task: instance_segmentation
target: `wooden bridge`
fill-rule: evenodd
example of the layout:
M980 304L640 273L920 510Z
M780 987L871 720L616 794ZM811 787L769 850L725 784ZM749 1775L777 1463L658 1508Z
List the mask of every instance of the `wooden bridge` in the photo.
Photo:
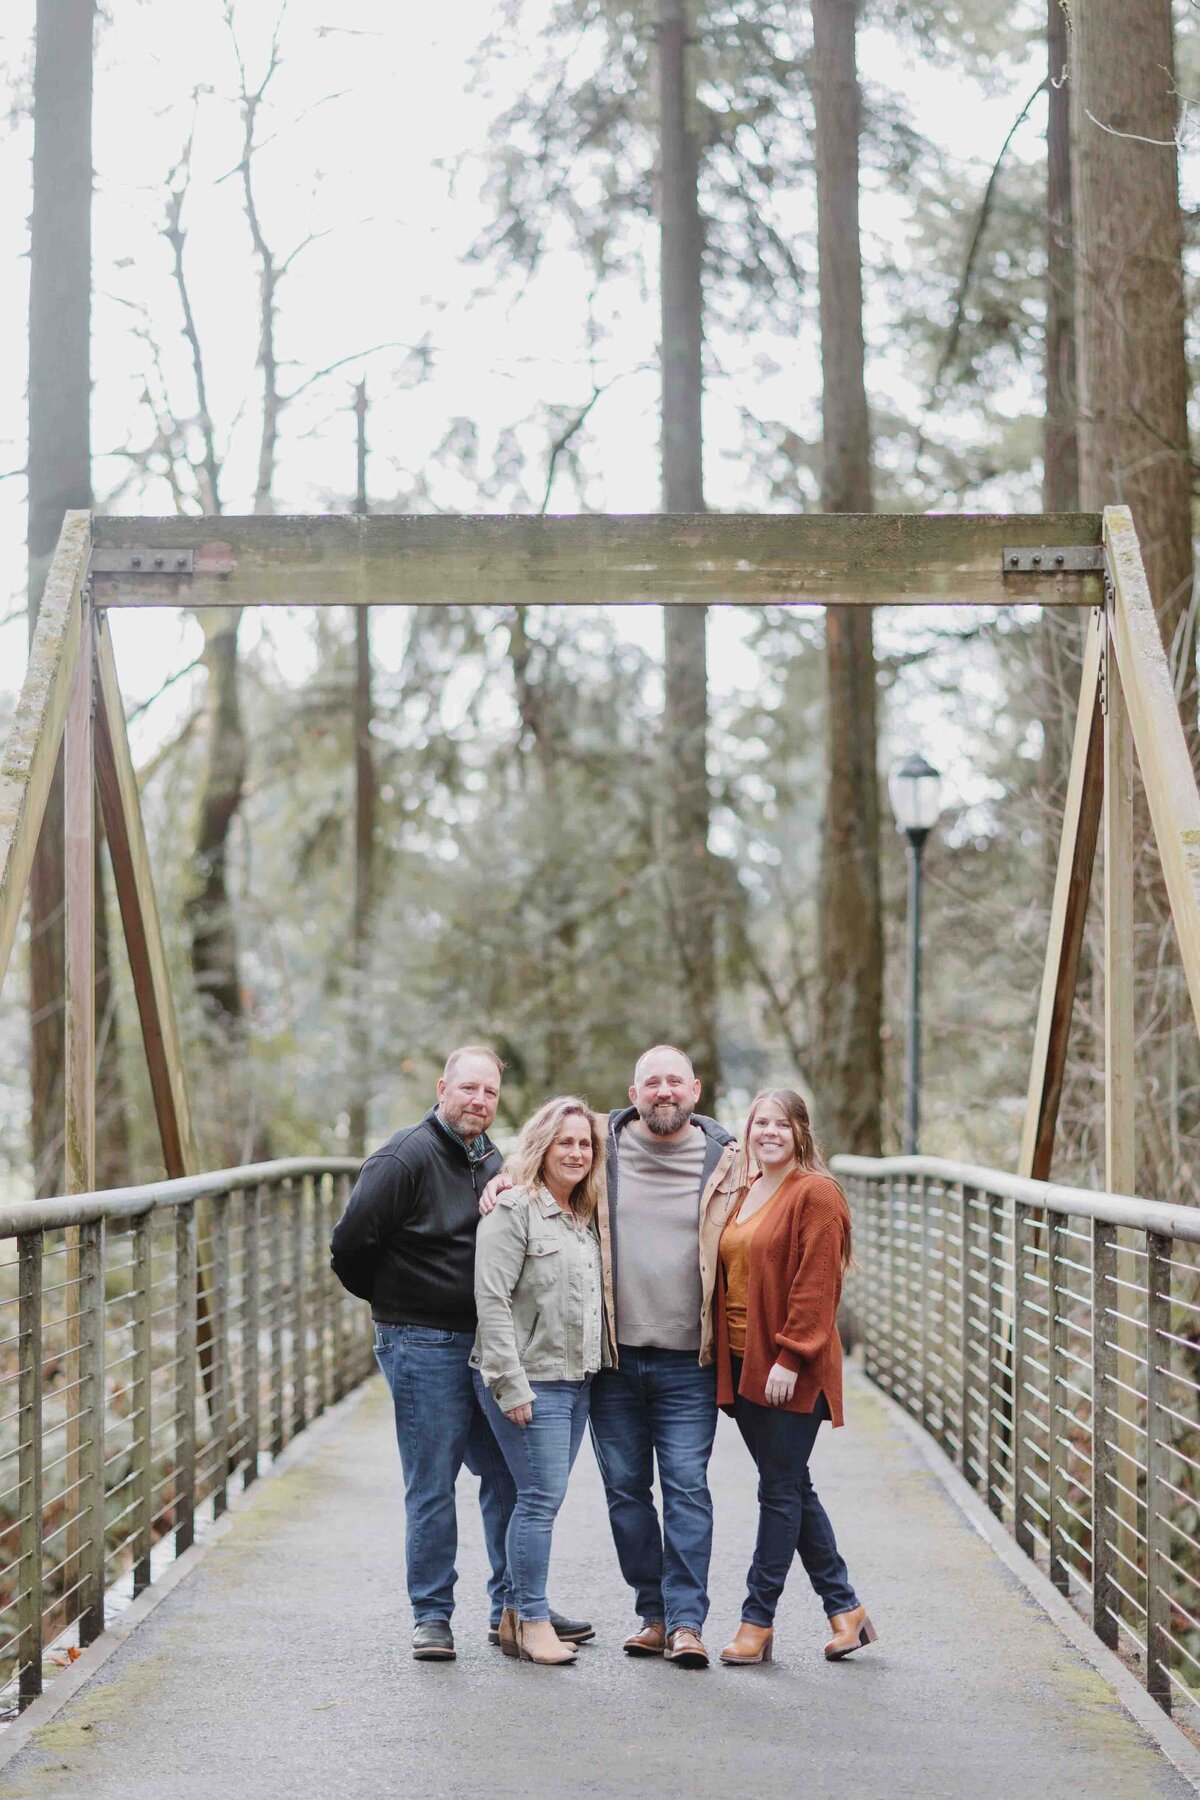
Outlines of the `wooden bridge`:
M894 1662L837 1690L872 1757L868 1792L1030 1792L1020 1734L1050 1732L1040 1792L1191 1792L1200 1763L1178 1726L1200 1723L1200 1211L1133 1196L1132 758L1139 763L1193 1010L1200 1023L1200 806L1130 515L1118 507L1100 515L993 517L101 519L69 514L49 578L18 709L0 769L0 980L7 968L54 766L65 739L67 979L66 1194L0 1208L0 1403L13 1431L0 1450L0 1675L17 1753L0 1793L53 1792L53 1737L31 1735L68 1688L97 1668L62 1716L66 1730L150 1634L207 1563L100 1669L115 1640L220 1523L266 1469L285 1469L305 1428L330 1411L314 1443L330 1508L351 1513L365 1418L387 1438L374 1400L353 1401L372 1367L368 1319L331 1281L325 1244L354 1165L322 1158L206 1173L197 1166L184 1063L106 613L111 606L160 605L524 603L1052 604L1092 612L1017 1174L917 1159L839 1161L856 1216L860 1266L855 1285L866 1381L858 1397L879 1451L843 1496L876 1587L888 1588L888 1542L925 1558L922 1596L895 1571ZM168 1179L139 1189L94 1191L94 790L103 810ZM1100 826L1104 824L1106 1184L1103 1194L1048 1184L1085 910ZM371 1489L377 1553L340 1615L292 1590L286 1612L304 1644L355 1638L355 1606L379 1625L382 1588L394 1630L399 1582L398 1479L386 1506ZM623 1792L636 1771L619 1738L641 1718L622 1663L575 1724L593 1793ZM68 1758L61 1791L127 1794L159 1793L156 1775L137 1776L139 1715L123 1701L97 1732L125 1773ZM411 1784L424 1794L542 1792L500 1775L436 1710L442 1761ZM874 1725L891 1666L911 1706L920 1654L906 1606L965 1661L932 1655L924 1739L900 1727L889 1751ZM721 1732L754 1736L757 1700L705 1702L677 1747L721 1771ZM758 1792L793 1795L819 1724L792 1704L769 1717L787 1756L782 1776L755 1762ZM255 1725L280 1758L259 1792L315 1792L271 1721L287 1712L274 1676L258 1681ZM988 1602L946 1580L946 1522L975 1508ZM997 1775L964 1781L955 1708L996 1723ZM934 1468L961 1508L918 1505L924 1539L885 1468ZM336 1590L340 1546L298 1514L270 1513L302 1565L320 1537ZM1043 1689L1007 1712L994 1680L1021 1643ZM1025 1643L1010 1567L1058 1620L1037 1647ZM225 1652L200 1629L183 1658L201 1695ZM173 1794L225 1792L223 1750L210 1741L211 1767L174 1783ZM247 1561L264 1634L284 1575ZM572 1501L590 1545L604 1538L593 1476ZM404 1687L414 1742L428 1740L428 1700ZM821 1451L836 1489L839 1463L850 1432ZM361 1793L376 1776L348 1776L320 1791ZM572 1591L571 1603L618 1604L611 1569L604 1599ZM665 1729L657 1684L645 1741ZM1102 1685L1085 1690L1062 1676L1078 1665ZM383 1665L400 1681L398 1636ZM830 1764L817 1791L845 1784Z

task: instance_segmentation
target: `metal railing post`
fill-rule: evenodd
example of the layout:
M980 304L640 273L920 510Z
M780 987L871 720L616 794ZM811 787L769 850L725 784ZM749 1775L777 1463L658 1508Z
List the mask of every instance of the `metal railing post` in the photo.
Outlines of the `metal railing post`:
M1112 1585L1115 1561L1115 1532L1110 1528L1109 1517L1112 1484L1116 1478L1116 1439L1108 1417L1116 1371L1115 1336L1108 1327L1110 1301L1115 1304L1116 1226L1097 1219L1093 1223L1092 1313L1092 1451L1093 1461L1092 1522L1092 1625L1102 1642L1114 1649L1117 1643L1116 1597Z
M260 1221L262 1186L256 1184L245 1192L243 1207L243 1373L246 1433L243 1487L251 1485L259 1475L260 1425Z
M105 1609L105 1299L104 1266L105 1222L102 1218L81 1225L79 1298L80 1384L78 1394L81 1422L79 1505L83 1530L81 1601L79 1639L81 1646L92 1642L104 1631Z
M1064 1531L1064 1502L1069 1451L1066 1396L1064 1377L1066 1327L1065 1306L1070 1287L1065 1276L1064 1243L1065 1223L1057 1214L1047 1214L1047 1367L1048 1485L1047 1514L1049 1573L1051 1581L1063 1594L1069 1591L1067 1565L1061 1550Z
M1000 1444L1003 1425L998 1393L1001 1365L998 1348L999 1309L996 1304L997 1267L996 1240L1001 1228L1001 1201L990 1192L986 1199L984 1273L984 1344L983 1379L985 1392L984 1449L984 1497L989 1508L998 1518L1002 1517L1003 1509L1000 1474Z
M1013 1532L1019 1547L1032 1557L1034 1546L1029 1513L1029 1442L1025 1409L1030 1316L1028 1278L1025 1263L1025 1209L1020 1202L1014 1201L1013 1220L1013 1303L1012 1326L1011 1441Z
M1170 1527L1167 1515L1170 1417L1164 1404L1164 1372L1160 1365L1160 1355L1169 1361L1171 1297L1170 1240L1152 1232L1147 1234L1146 1290L1147 1345L1146 1364L1146 1483L1145 1487L1146 1559L1146 1684L1150 1695L1169 1713L1171 1709L1171 1694L1169 1650L1170 1599L1165 1585L1170 1548Z
M222 1194L214 1197L210 1209L211 1282L210 1397L211 1436L214 1474L213 1498L215 1515L219 1516L227 1509L230 1453L230 1205L230 1196Z
M971 1255L972 1215L975 1191L963 1183L959 1188L960 1200L959 1212L960 1226L959 1259L960 1289L959 1379L958 1403L960 1427L959 1466L964 1478L974 1486L979 1485L971 1465L971 1364L973 1307L971 1303Z
M195 1202L186 1202L177 1206L175 1220L175 1396L176 1421L174 1522L176 1555L188 1550L194 1539L196 1492L196 1400L198 1347L197 1342L197 1250Z
M43 1372L42 1295L43 1235L35 1230L18 1238L19 1283L18 1468L19 1565L18 1582L18 1701L22 1708L42 1692L42 1623L43 1599L42 1536L42 1384Z
M313 1309L315 1342L314 1349L315 1377L313 1414L318 1417L325 1410L329 1396L329 1370L328 1333L330 1297L325 1265L326 1257L328 1180L321 1178L312 1184L311 1238Z
M292 1303L293 1383L292 1436L303 1430L308 1416L307 1399L307 1307L305 1287L305 1216L312 1185L308 1177L292 1186L289 1218L292 1258Z
M291 1184L285 1181L272 1189L270 1200L269 1236L270 1240L270 1266L273 1288L271 1311L271 1451L273 1457L280 1454L286 1442L284 1375L283 1317L286 1293L285 1265L283 1257L283 1208L285 1197L290 1194Z
M153 1213L147 1212L135 1220L132 1233L133 1243L132 1404L135 1425L132 1449L132 1476L135 1505L133 1541L133 1589L135 1596L150 1585L153 1517L152 1398L152 1320L153 1302L152 1249Z

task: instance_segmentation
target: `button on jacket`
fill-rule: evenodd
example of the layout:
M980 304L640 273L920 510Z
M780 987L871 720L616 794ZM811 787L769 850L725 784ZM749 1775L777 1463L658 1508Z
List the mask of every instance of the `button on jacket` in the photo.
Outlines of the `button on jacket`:
M475 1288L478 1329L470 1363L479 1369L498 1406L506 1412L534 1400L532 1381L579 1381L614 1361L608 1311L604 1302L601 1244L594 1225L581 1230L544 1186L536 1191L515 1187L501 1194L493 1211L480 1224L476 1241Z

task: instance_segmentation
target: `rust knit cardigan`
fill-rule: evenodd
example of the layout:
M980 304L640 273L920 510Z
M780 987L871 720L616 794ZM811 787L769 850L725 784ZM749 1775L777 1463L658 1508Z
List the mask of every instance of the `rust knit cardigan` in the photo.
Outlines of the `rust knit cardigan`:
M766 1406L765 1381L774 1362L797 1373L796 1387L784 1411L812 1412L823 1391L833 1426L842 1426L842 1348L836 1322L842 1287L842 1253L850 1230L850 1213L838 1184L828 1176L802 1170L786 1179L749 1244L746 1335L739 1394L757 1404ZM732 1411L733 1392L723 1267L718 1263L715 1301L718 1404Z

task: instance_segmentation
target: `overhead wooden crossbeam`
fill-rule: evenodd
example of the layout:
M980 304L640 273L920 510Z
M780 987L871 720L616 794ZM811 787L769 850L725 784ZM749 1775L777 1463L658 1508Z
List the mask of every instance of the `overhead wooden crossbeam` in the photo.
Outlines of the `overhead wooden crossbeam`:
M63 733L80 648L82 596L89 556L91 517L86 511L68 511L47 578L21 693L0 763L0 987L6 974Z
M95 769L97 785L134 986L166 1171L170 1179L197 1172L199 1165L184 1074L184 1061L133 762L127 737L124 711L108 626L102 615L96 625Z
M1027 1179L1049 1180L1088 902L1103 803L1104 781L1104 743L1100 688L1104 617L1098 609L1093 615L1087 635L1045 959L1018 1172Z
M1103 601L1101 574L1053 570L1053 551L1067 547L1095 549L1103 542L1100 513L1049 515L841 515L409 516L97 517L94 522L93 585L98 606L421 605L814 604L1087 605ZM1010 546L1045 546L1051 553L1039 572L1004 572L1003 554Z

